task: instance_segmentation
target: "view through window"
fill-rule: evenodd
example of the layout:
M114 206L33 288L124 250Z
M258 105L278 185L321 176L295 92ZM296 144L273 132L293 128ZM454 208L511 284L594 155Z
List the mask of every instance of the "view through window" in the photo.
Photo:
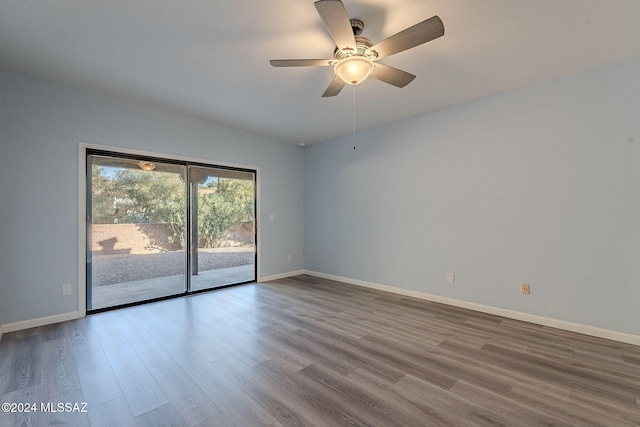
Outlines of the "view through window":
M151 158L134 158L112 153L88 152L87 160L87 311L95 311L256 280L255 207L255 171L228 168Z

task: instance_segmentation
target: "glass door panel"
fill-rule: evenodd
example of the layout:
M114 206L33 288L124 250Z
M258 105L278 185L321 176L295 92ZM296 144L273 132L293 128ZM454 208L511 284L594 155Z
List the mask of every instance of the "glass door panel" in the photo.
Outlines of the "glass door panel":
M251 172L199 166L189 166L188 173L190 185L190 291L196 291L256 280L255 205L255 174Z
M87 310L91 311L179 294L186 293L186 214L187 186L185 182L186 166L154 161L148 161L89 154L87 158L87 200L89 217L87 235Z

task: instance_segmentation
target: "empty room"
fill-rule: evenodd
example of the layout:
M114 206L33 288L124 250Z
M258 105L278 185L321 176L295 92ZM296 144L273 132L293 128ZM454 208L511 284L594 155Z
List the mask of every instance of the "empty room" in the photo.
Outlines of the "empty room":
M640 426L640 2L633 0L394 0L181 0L130 1L0 0L0 417L1 426L472 426Z

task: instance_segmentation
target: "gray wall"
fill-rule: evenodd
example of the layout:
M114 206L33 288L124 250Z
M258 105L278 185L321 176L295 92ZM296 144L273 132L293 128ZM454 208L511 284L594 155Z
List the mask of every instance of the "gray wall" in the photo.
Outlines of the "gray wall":
M358 150L351 149L351 136L306 147L304 158L304 249L306 270L406 289L640 336L640 94L640 60L636 59L535 85L358 133ZM531 283L531 296L520 295L520 283ZM456 273L454 285L446 284L446 272Z
M176 113L168 110L78 89L4 70L0 76L2 91L0 177L2 202L0 206L0 251L2 255L0 264L1 322L5 324L77 311L78 259L78 143L83 142L107 145L220 162L248 165L260 168L261 210L259 235L262 248L260 276L280 274L302 269L302 239L303 161L302 150L295 146ZM62 297L63 283L71 283L74 287L72 297ZM292 263L286 260L288 253L293 255ZM270 212L274 214L275 221L268 221Z

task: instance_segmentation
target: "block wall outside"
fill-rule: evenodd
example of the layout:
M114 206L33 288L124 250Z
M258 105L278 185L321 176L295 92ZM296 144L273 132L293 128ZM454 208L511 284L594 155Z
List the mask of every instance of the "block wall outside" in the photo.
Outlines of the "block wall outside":
M170 243L168 238L171 234L168 224L92 224L92 251L97 254L125 254L127 253L136 254L165 251L178 250L179 247Z
M180 250L179 244L170 242L169 238L172 234L169 224L92 224L92 250L94 254L110 255L115 254L141 254ZM239 246L253 243L253 230L252 223L243 223L232 229L226 238L220 246Z

